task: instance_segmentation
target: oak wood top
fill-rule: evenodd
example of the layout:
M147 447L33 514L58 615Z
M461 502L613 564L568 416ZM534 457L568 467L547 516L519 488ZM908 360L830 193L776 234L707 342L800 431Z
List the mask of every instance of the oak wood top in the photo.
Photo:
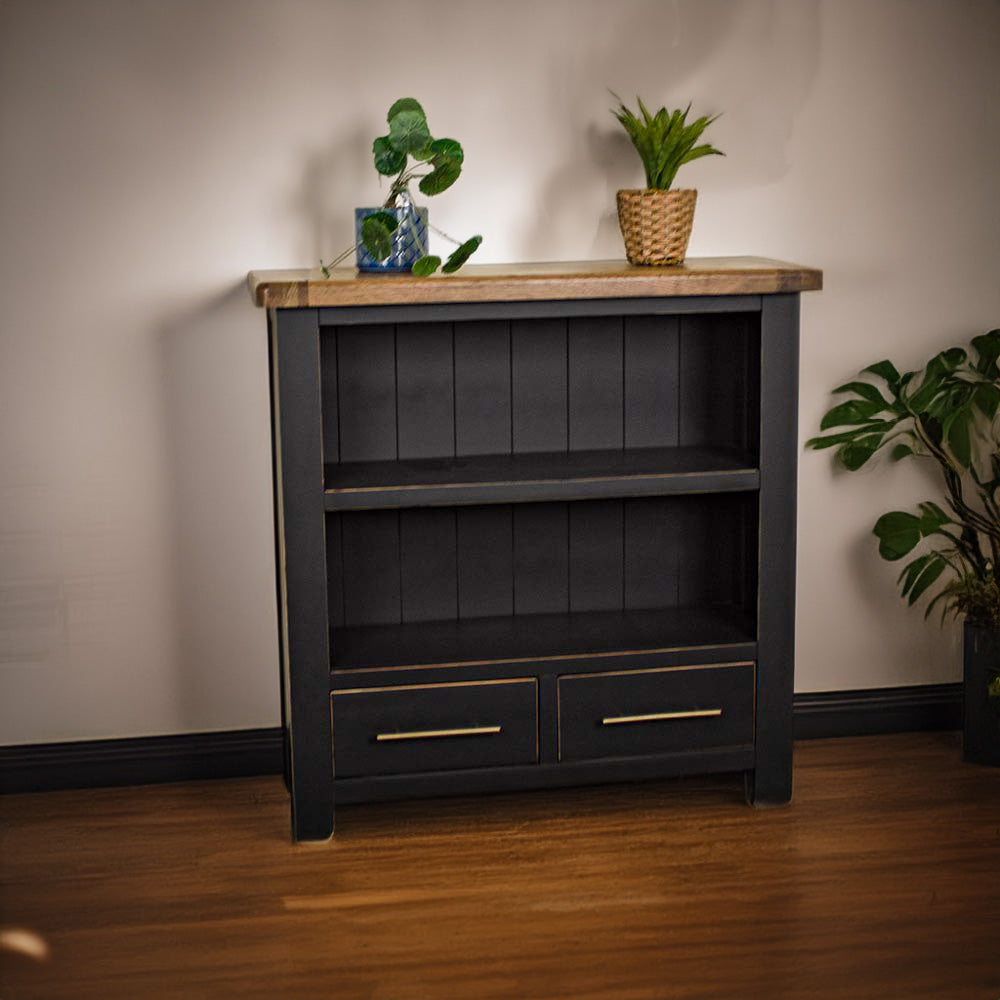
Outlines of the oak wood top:
M320 270L278 270L249 272L248 284L256 305L268 308L323 307L462 302L537 301L705 295L731 295L788 293L822 289L822 271L776 260L751 257L722 257L714 258L690 258L681 265L658 267L632 265L620 260L608 261L468 265L456 274L427 276L361 274L353 268L337 268L325 279Z

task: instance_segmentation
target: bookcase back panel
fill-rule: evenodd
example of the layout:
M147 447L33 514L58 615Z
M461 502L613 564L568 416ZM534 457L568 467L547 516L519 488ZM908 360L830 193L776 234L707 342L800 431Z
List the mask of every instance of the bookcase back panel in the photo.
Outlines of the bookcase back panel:
M330 616L334 628L503 616L729 605L750 611L756 599L756 496L739 494L355 512L326 515Z
M758 443L759 316L750 312L676 316L608 316L324 327L321 334L324 460L328 464L424 458L683 446L729 447L756 454Z

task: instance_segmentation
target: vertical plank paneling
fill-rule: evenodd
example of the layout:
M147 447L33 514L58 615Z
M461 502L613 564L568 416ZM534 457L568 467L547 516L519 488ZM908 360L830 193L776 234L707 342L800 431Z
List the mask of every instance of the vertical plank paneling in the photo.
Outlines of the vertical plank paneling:
M396 363L397 367L398 451L399 459L453 456L455 445L453 375L453 337L450 323L401 325L397 327Z
M511 444L510 331L506 321L456 322L454 330L455 455L510 454Z
M408 622L453 619L457 617L456 516L455 510L432 508L403 510L400 514L401 598L402 620Z
M401 621L400 587L399 515L396 511L366 511L342 515L343 554L345 579L344 612L345 625L397 624Z
M677 513L678 500L674 498L629 500L624 502L625 598L626 609L636 609L677 606L679 602L680 550L681 525Z
M512 432L514 453L566 451L568 443L567 408L567 325L564 319L518 320L511 325Z
M621 500L593 501L569 504L569 572L570 612L582 612L604 610L621 610L624 606L624 506Z
M679 344L677 317L638 316L625 319L624 348L625 379L624 436L625 448L668 447L678 444L678 362Z
M569 606L569 578L568 505L560 503L543 505L530 504L514 506L514 614L566 612Z
M681 321L681 350L680 444L692 446L726 447L744 449L752 446L753 426L756 422L756 393L749 393L748 382L757 375L749 371L753 354L750 319L744 315L722 315L684 316ZM725 387L725 393L718 392L719 387Z
M623 445L623 323L620 317L583 317L570 320L568 332L568 429L569 451L594 449L620 449Z
M677 516L681 528L679 542L680 560L684 570L680 582L679 599L680 605L727 605L753 607L746 591L745 559L746 555L746 535L751 498L739 494L699 497L697 502L678 503Z
M460 507L456 513L458 600L458 616L462 618L505 616L513 613L513 539L512 510L510 506Z
M340 458L341 462L390 460L397 457L396 432L396 389L394 332L392 326L361 326L339 328L337 359L339 376L340 428Z

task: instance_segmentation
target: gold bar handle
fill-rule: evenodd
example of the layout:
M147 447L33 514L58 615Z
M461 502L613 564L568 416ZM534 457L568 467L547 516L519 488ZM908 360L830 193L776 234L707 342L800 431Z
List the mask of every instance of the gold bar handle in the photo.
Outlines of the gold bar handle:
M677 711L613 717L606 717L602 719L602 725L612 725L673 720L715 717L720 717L724 713L720 707L714 709Z
M376 742L384 742L408 740L430 739L460 736L485 735L501 734L502 728L499 724L494 726L454 728L450 729L381 733L376 734Z

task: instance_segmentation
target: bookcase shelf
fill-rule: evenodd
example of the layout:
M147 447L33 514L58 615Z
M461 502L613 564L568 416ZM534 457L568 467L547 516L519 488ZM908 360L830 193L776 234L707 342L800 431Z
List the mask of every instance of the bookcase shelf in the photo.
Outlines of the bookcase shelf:
M334 802L668 776L698 770L741 770L751 803L787 802L791 789L798 296L821 283L818 271L748 258L651 270L613 263L466 268L457 277L434 279L267 273L249 277L256 302L267 307L271 358L276 532L286 764L295 839L323 839L333 832Z
M678 447L476 456L441 459L420 459L326 465L325 507L329 511L400 507L649 496L706 492L745 491L758 489L759 475L753 456L731 450L690 447Z
M526 661L536 662L536 670L562 672L567 669L565 662L659 656L696 650L700 658L756 658L753 615L730 606L690 606L677 608L589 612L571 612L408 623L392 626L366 626L338 629L331 639L333 675L369 671L475 666L503 668L507 674Z

